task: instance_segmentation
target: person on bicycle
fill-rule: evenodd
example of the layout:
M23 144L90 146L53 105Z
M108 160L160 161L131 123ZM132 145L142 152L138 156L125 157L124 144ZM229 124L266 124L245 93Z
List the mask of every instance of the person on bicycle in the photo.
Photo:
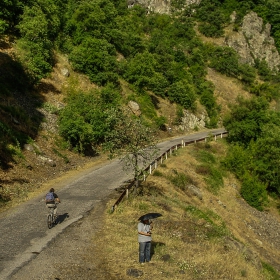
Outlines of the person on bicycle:
M57 215L57 204L60 203L60 200L58 196L55 192L54 188L51 188L47 194L45 199L46 203L46 207L49 208L54 208L54 213L53 211L55 218Z

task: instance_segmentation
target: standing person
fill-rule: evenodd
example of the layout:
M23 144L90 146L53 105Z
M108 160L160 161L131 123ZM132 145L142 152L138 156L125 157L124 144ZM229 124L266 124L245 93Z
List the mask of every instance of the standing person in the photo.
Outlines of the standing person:
M138 224L138 232L139 252L139 261L142 266L146 260L146 262L150 262L151 246L152 236L151 238L152 232L151 233L152 227L152 223L150 220L146 219L147 220L140 221Z
M56 220L57 214L57 204L60 203L60 200L58 196L55 192L54 188L51 188L47 194L46 195L45 201L46 203L46 207L49 208L54 208L54 216Z

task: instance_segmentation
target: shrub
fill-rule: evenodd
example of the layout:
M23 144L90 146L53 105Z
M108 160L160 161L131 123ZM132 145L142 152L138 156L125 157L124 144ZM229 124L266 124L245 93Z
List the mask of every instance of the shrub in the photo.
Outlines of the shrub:
M98 39L89 37L89 38L84 39L82 43L74 48L69 57L72 63L75 70L79 71L88 75L91 81L100 85L104 85L109 82L116 83L118 77L114 73L116 70L116 61L115 54L116 56L116 51L113 45L109 44L106 39Z
M257 179L257 178L250 174L246 173L243 177L242 180L242 184L240 192L242 196L247 202L249 205L259 210L263 210L263 207L267 200L267 195L265 186L260 182Z
M170 175L167 177L170 181L173 184L177 187L182 190L185 190L187 184L191 182L192 182L191 178L187 175L183 173L177 173L174 175Z
M187 82L182 80L171 85L168 91L168 95L170 100L179 104L185 108L186 109L192 109L192 110L196 109L196 105L195 101L196 101L195 91L195 87Z

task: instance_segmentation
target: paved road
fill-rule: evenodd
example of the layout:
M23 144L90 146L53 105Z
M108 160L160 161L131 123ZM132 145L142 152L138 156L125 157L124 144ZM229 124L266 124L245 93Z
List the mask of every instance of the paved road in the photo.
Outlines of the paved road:
M72 181L70 181L57 192L64 202L59 205L60 223L49 231L46 224L46 212L45 205L43 201L45 193L5 213L0 218L0 280L9 279L11 275L28 262L44 249L48 243L64 230L69 225L82 218L84 214L91 210L102 198L108 195L125 181L132 178L132 174L128 174L123 171L119 160L115 160L99 167L85 172L81 172L81 177L77 177ZM224 129L217 129L196 133L173 139L163 142L158 145L161 154L176 144L181 144L183 139L186 143L187 140L196 140L207 136L210 132L219 135L225 131Z

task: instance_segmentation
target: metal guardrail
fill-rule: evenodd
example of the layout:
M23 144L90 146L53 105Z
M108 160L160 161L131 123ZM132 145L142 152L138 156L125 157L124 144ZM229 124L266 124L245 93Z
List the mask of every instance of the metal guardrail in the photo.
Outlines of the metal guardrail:
M207 142L207 138L213 137L216 142L218 137L222 138L228 135L228 131L226 131L222 133L212 134L208 136L194 140L184 141L183 139L182 142L175 145L170 148L163 153L158 157L144 169L144 177L143 181L145 181L147 176L146 177L145 173L149 175L157 168L159 163L162 164L164 160L168 160L168 156L171 156L173 152L179 149L180 148L184 148L186 145L193 144L204 141ZM125 196L129 197L128 196L129 189L131 189L135 184L135 180L132 180L126 187L124 191L123 191L118 199L112 207L112 213L115 209Z

